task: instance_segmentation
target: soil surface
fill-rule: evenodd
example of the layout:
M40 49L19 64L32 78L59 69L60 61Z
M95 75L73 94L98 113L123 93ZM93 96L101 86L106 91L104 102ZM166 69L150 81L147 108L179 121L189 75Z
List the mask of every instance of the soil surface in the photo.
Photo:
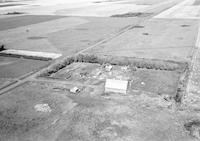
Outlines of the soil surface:
M184 128L184 122L186 117L189 116L181 112L173 112L172 107L172 102L161 96L152 97L142 92L138 93L134 91L131 95L115 94L110 93L106 95L104 93L102 87L94 88L59 83L40 82L28 82L4 95L1 96L0 103L0 140L31 141L72 141L76 140L87 141L102 141L107 140L112 141L125 140L130 141L134 140L143 141L158 141L162 140L166 141L170 140L179 141L184 141L193 140L193 138L188 135ZM39 104L44 104L49 106L50 110L45 112L37 111L34 107ZM81 90L81 92L77 94L70 93L69 89L75 86L78 86Z
M133 66L123 66L111 65L112 69L110 70L105 69L110 66L109 65L109 64L102 65L94 63L74 63L66 67L51 75L50 77L57 78L69 81L73 81L91 85L91 84L95 85L99 85L100 84L105 83L106 79L110 79L127 80L129 81L129 90L138 90L151 92L161 94L166 94L175 95L176 93L180 75L180 73L176 71L155 70L153 69L140 69Z
M63 16L56 16L40 15L22 15L24 16L19 16L7 18L1 19L0 31L16 28L29 25L33 24L37 24L43 22L45 22L58 19L61 18L65 17Z
M6 57L0 56L0 78L17 78L28 73L29 73L38 69L38 70L47 65L48 65L49 62L47 61L34 60L22 58L8 57Z
M200 100L199 96L200 92L200 65L199 21L200 17L199 0L91 0L60 0L54 1L42 0L23 1L24 5L6 7L0 6L0 44L4 44L6 49L27 50L32 51L61 53L64 57L54 61L51 65L37 74L27 75L31 72L45 67L49 62L21 58L5 57L0 57L0 141L195 141L200 139ZM129 80L127 94L104 92L105 82L109 78L114 79ZM84 53L91 54L95 56L76 56ZM105 56L99 58L95 55Z
M3 78L0 78L0 89L3 88L3 87L8 85L12 83L12 82L16 82L15 81L14 79Z

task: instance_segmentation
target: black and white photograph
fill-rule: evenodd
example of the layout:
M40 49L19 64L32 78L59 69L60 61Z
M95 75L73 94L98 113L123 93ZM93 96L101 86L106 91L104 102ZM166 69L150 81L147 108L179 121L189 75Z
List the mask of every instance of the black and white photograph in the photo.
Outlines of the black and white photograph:
M0 141L200 141L200 0L0 0Z

